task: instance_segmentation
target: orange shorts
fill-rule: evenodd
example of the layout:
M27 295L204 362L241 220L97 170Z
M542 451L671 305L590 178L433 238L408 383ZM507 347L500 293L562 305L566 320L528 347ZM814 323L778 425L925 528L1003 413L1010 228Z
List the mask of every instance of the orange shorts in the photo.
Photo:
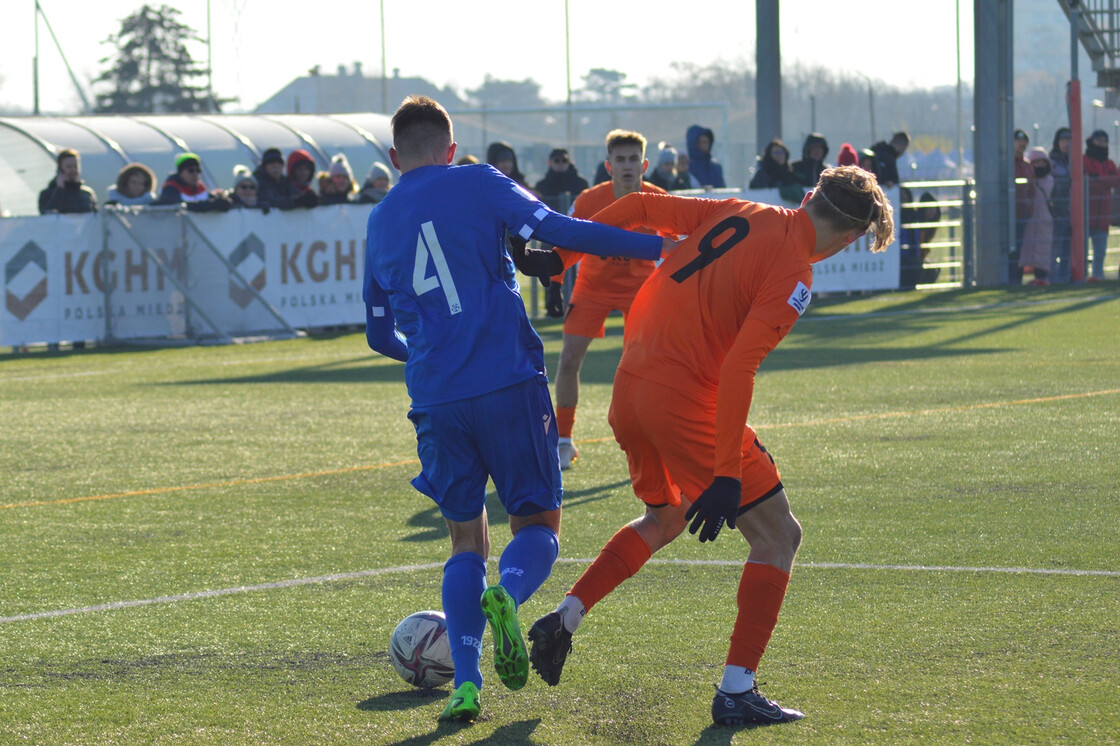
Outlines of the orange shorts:
M679 505L682 494L692 502L711 484L714 476L716 394L705 389L690 390L686 396L682 390L636 377L620 369L616 374L608 419L618 443L626 454L634 491L638 498L649 505ZM744 432L741 478L743 490L741 504L743 509L774 495L782 488L780 474L773 460L757 438L754 429L747 425Z
M622 303L607 301L598 298L581 295L572 297L569 303L563 326L563 333L593 338L600 338L605 336L605 320L612 311L617 310L622 313L624 320L628 314L632 300Z

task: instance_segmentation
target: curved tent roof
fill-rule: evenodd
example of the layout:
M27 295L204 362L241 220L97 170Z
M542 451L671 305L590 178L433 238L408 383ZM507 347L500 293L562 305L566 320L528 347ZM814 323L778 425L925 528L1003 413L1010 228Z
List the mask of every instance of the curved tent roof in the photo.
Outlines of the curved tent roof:
M19 215L38 214L38 194L55 175L55 154L68 147L81 153L83 180L97 192L99 200L104 203L122 165L136 160L152 169L159 183L173 170L174 156L187 150L201 155L204 183L211 188L230 188L233 168L240 163L255 169L264 150L276 146L286 155L294 149L306 149L320 169L326 169L333 154L345 153L360 184L375 160L389 166L390 116L371 114L311 115L177 115L53 117L0 117L0 214Z

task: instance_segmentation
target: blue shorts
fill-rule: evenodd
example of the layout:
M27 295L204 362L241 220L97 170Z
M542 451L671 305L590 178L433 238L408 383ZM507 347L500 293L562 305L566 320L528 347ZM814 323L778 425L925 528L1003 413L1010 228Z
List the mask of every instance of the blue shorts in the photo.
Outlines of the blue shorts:
M445 518L458 522L466 522L481 515L485 506L487 480L492 478L500 501L510 516L526 516L560 508L562 491L558 457L558 433L546 376L540 375L519 384L474 398L429 407L413 408L408 415L416 430L421 473L411 481L416 489L434 500Z

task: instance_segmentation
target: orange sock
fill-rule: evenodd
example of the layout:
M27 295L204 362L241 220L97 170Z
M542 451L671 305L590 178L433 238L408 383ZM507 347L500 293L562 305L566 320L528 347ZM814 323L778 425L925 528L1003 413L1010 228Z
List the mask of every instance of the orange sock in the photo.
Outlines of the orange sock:
M557 406L555 410L559 437L566 438L571 438L574 427L576 407L561 407Z
M744 567L737 593L738 612L731 636L731 642L726 664L741 666L752 671L756 671L777 622L780 608L783 602L790 576L789 574L771 565L748 562Z
M625 526L610 539L593 562L573 586L569 594L579 599L588 610L627 579L633 576L652 555L649 547L639 533L630 526Z

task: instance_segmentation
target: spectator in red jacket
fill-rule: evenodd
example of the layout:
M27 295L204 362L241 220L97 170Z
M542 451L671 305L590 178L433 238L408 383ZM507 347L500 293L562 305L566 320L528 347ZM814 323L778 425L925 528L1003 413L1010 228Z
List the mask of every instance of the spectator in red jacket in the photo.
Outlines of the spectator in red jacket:
M1105 254L1107 250L1108 234L1112 219L1112 189L1120 185L1120 171L1112 160L1108 158L1108 134L1103 130L1095 130L1087 140L1084 161L1084 169L1089 181L1089 235L1093 251L1092 268L1089 281L1098 281L1103 279Z
M297 193L294 202L296 206L309 208L317 206L319 202L318 195L312 190L311 186L316 170L314 161L308 152L302 149L297 149L290 153L287 160L287 178Z
M1015 244L1009 256L1009 283L1015 285L1021 284L1023 273L1019 261L1027 224L1032 216L1035 187L1033 170L1026 158L1026 153L1029 142L1029 138L1025 131L1017 128L1014 133L1014 153L1013 157L1015 182L1014 186L1015 198ZM1026 181L1019 183L1021 179Z

